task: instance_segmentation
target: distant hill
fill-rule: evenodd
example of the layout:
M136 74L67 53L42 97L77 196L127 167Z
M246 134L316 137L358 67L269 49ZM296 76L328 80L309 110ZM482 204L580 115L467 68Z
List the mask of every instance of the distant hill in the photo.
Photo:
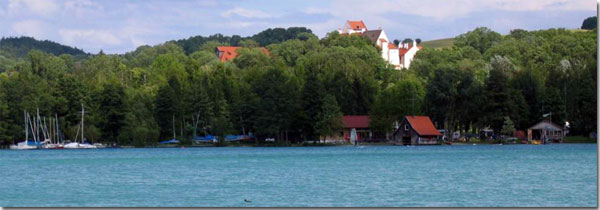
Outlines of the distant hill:
M0 39L0 50L1 54L6 55L13 57L20 58L27 56L28 52L33 49L40 50L47 53L56 55L57 56L63 54L69 54L75 56L84 56L89 54L80 49L64 45L51 41L45 40L43 41L37 40L31 37L12 37L4 38L4 37Z
M238 35L229 36L225 36L221 34L216 34L206 37L198 35L199 36L193 36L186 39L167 41L168 42L172 42L182 47L187 55L193 52L198 51L203 44L210 41L216 41L222 43L226 45L235 46L239 46L241 41L249 39L253 39L255 41L261 46L265 46L278 43L283 42L287 40L296 38L303 33L306 33L314 35L311 30L304 27L290 27L286 29L282 28L270 28L256 34L250 37L242 37Z
M441 49L441 48L452 47L454 43L454 38L445 38L447 39L442 39L426 41L421 42L421 45L428 48Z

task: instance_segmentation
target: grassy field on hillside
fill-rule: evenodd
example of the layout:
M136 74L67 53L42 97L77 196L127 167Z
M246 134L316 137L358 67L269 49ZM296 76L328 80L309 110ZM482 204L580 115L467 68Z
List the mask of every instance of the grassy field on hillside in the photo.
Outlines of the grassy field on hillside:
M424 41L420 44L423 46L429 48L439 49L453 46L454 40L454 38L447 38L445 39L440 39L436 40Z

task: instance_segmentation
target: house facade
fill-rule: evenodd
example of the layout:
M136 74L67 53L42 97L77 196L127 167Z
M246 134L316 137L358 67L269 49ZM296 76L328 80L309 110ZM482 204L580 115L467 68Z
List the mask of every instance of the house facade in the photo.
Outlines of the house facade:
M422 49L422 46L418 46L414 40L412 44L408 43L405 43L400 46L396 46L395 44L390 41L383 29L372 30L368 30L366 26L362 20L358 21L352 21L348 20L344 26L344 28L337 30L341 34L359 34L364 37L370 40L377 46L380 51L381 55L384 60L388 62L392 65L397 69L409 68L413 58L420 49Z
M338 29L338 32L341 34L346 34L363 33L368 30L367 29L366 26L362 20L358 21L352 21L348 20L342 29Z
M441 143L438 137L442 135L434 126L431 120L428 116L405 116L399 126L393 134L395 142L402 145L436 145Z
M333 136L320 137L326 143L350 143L350 137L352 129L356 129L357 139L360 142L378 142L387 140L385 134L378 132L373 131L370 126L370 117L367 115L347 115L342 118L344 128L340 132Z
M527 138L529 142L537 141L543 144L550 143L562 143L564 132L563 128L553 123L549 120L545 120L538 123L531 127L527 131Z

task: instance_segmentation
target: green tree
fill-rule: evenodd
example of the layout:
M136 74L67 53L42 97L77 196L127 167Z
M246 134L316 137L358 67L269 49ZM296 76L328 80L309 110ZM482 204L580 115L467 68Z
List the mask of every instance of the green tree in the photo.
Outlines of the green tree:
M597 16L592 16L594 17L589 17L584 20L582 24L581 29L585 29L592 30L596 28L597 28Z
M422 106L426 91L421 81L420 81L414 76L399 81L379 93L370 114L371 118L370 124L375 130L383 132L391 132L393 128L394 122L399 122L407 115L418 115L422 114Z
M508 75L505 69L499 68L504 65L492 65L493 66L490 71L489 76L485 83L485 101L486 105L485 110L486 122L490 124L492 129L496 132L500 132L503 124L503 116L511 116L513 111L513 106L510 95L510 88L508 85Z
M494 44L500 41L503 37L498 33L493 31L488 28L484 27L479 27L474 30L458 36L455 38L454 45L459 47L470 46L478 50L482 54Z
M315 130L318 135L322 137L331 136L338 132L343 128L343 124L342 120L343 114L338 106L334 96L330 95L326 95L323 101L322 109L318 116L318 120L315 123Z
M159 138L162 140L172 138L173 134L173 120L175 113L176 109L175 102L176 100L175 95L175 91L168 85L163 85L158 91L155 101L155 105L156 109L155 113L155 117L158 127L159 125L160 131Z
M125 101L125 95L124 88L118 84L112 83L107 83L103 86L103 90L100 94L100 103L101 109L99 109L100 115L102 119L99 124L99 127L102 131L102 140L106 142L113 142L118 144L118 137L122 128L125 126L125 118L128 111Z
M505 116L504 118L504 122L502 127L501 134L508 136L510 136L514 135L515 129L514 125L510 118L511 117Z
M313 122L317 122L322 108L321 109L325 96L325 88L322 82L317 75L317 72L310 71L306 73L305 83L301 93L302 117L302 132L304 136L304 140L313 140L317 138L318 134L314 127Z

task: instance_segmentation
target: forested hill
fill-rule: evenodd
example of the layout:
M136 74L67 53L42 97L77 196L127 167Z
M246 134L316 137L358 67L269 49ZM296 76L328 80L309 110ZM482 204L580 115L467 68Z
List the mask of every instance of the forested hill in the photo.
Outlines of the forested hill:
M22 58L26 56L30 50L35 49L40 50L46 53L52 54L57 56L63 54L69 54L74 56L81 55L87 55L87 53L80 49L64 45L51 41L46 40L42 41L29 37L12 37L4 38L4 37L0 39L0 50L4 56L11 57Z
M406 115L428 115L439 129L464 133L478 133L481 129L489 127L499 134L511 135L513 130L525 130L541 120L546 113L552 113L552 121L561 126L567 121L571 124L569 135L587 136L596 129L597 29L577 31L554 29L536 31L514 30L504 36L483 26L453 38L453 46L440 49L425 48L417 53L409 69L396 70L385 61L373 43L360 36L343 36L334 31L321 38L300 30L267 30L251 37L226 37L220 35L168 42L154 46L142 46L132 52L121 55L98 53L81 59L34 50L19 60L0 57L0 66L10 71L0 71L0 144L11 144L25 139L23 111L39 112L41 116L58 116L64 139L73 139L78 135L82 103L89 113L85 115L85 136L89 141L141 146L156 145L161 140L176 138L186 144L195 136L216 135L222 141L227 134L253 134L261 141L273 137L278 144L300 143L338 134L343 125L342 115L370 115L370 126L377 131L392 133L394 122L399 121ZM215 54L214 47L221 44L244 46L231 61L221 63ZM271 53L267 55L256 47L265 46Z
M199 50L205 43L210 42L215 43L212 45L217 45L240 46L243 41L251 40L255 41L258 45L263 46L280 43L292 39L304 37L307 38L314 35L311 30L304 27L291 27L286 29L282 28L270 28L263 31L250 37L242 37L238 35L226 36L220 34L216 34L206 37L200 35L174 41L169 41L181 46L186 54L190 54Z

